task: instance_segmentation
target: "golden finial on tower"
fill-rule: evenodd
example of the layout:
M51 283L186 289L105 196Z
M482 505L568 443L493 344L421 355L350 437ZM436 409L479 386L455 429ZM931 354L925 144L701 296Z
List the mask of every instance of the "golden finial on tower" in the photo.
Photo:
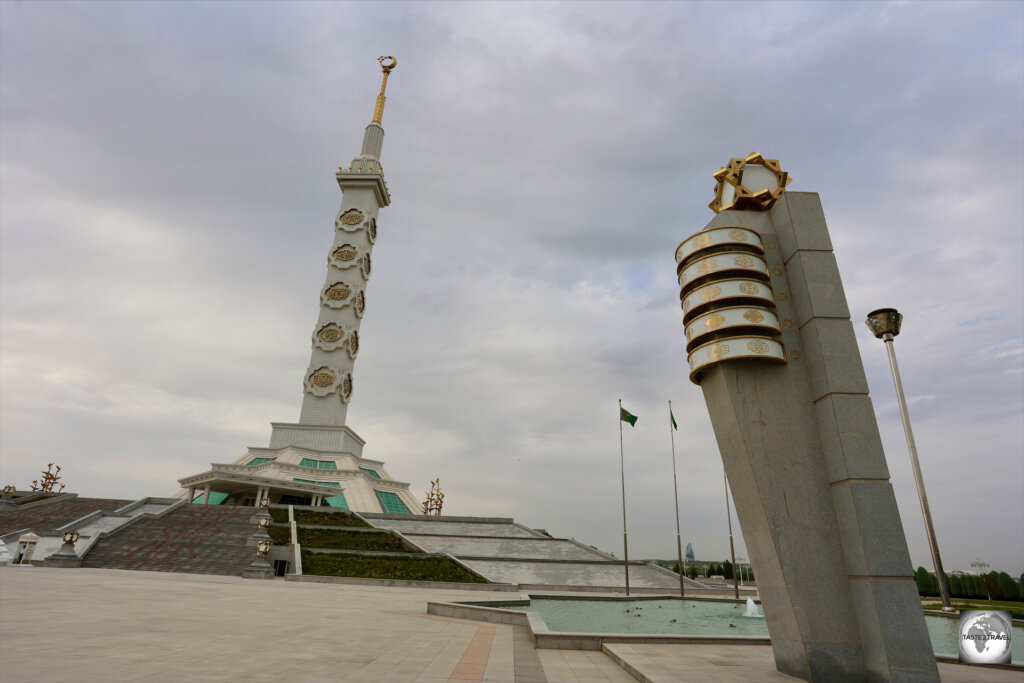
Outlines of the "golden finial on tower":
M397 65L397 59L392 56L382 56L377 59L381 65L383 73L383 78L380 93L377 98L373 121L378 124L381 122L385 99L385 90L389 74ZM386 63L385 60L390 60L390 63Z

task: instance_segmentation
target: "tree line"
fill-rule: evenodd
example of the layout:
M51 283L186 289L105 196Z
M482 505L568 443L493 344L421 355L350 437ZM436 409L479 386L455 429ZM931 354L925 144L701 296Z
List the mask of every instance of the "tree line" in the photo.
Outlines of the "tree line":
M1021 600L1024 596L1020 588L1024 583L1024 573L1018 581L1004 572L993 571L985 574L946 575L951 598L971 598L995 600ZM919 567L914 576L920 596L940 596L939 588L936 576L923 567Z
M706 577L718 575L722 576L727 580L732 580L735 574L733 565L728 559L721 563L692 561L685 563L685 574L688 578L695 579L702 575ZM754 581L754 575L749 565L741 565L739 579L750 582ZM674 572L679 573L679 563L675 561L670 567Z

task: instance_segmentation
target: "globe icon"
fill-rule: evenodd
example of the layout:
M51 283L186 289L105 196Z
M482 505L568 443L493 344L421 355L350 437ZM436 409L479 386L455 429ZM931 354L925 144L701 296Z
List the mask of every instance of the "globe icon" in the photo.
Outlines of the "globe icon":
M959 658L960 662L986 664L1009 663L1011 658L1011 620L1008 612L972 610L961 612L959 632Z

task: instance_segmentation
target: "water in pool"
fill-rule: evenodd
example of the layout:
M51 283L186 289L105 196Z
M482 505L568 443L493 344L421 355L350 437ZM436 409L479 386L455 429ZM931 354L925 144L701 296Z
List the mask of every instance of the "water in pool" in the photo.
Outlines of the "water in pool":
M524 609L539 613L551 631L558 632L748 636L768 637L768 630L764 617L747 616L750 606L740 603L666 599L642 600L592 600L533 598L529 607L510 607L510 609ZM935 653L957 655L958 620L926 615L925 620ZM1024 628L1013 626L1012 657L1015 662L1024 661Z

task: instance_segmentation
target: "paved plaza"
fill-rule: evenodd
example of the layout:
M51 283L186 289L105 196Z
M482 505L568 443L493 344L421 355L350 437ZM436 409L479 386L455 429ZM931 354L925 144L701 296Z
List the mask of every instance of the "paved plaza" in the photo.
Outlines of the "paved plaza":
M489 599L479 591L416 589L251 580L220 576L98 569L60 569L0 567L0 681L51 683L70 681L116 683L133 681L187 683L244 681L248 683L346 681L361 683L563 683L721 681L796 681L774 671L769 646L609 645L610 652L534 649L526 628L427 616L426 602ZM939 670L946 683L1021 681L1021 673L941 664Z

